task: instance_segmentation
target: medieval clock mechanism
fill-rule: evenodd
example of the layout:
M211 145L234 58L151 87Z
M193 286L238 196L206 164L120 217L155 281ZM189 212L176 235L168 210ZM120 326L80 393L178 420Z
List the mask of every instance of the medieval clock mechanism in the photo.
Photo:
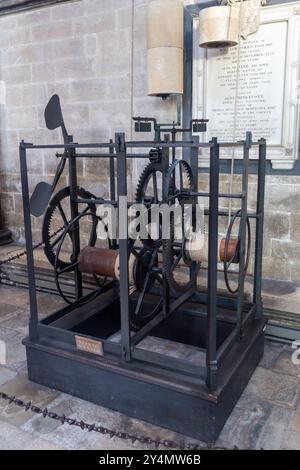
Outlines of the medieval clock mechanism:
M129 141L123 132L104 143L75 143L66 128L58 95L53 95L46 108L45 118L48 129L62 128L63 143L55 145L37 145L21 142L20 153L31 307L29 337L25 339L29 378L33 381L64 391L132 416L202 440L210 441L216 439L263 354L265 321L262 304L261 289L266 143L264 139L253 141L250 128L242 141L226 142L218 140L218 135L206 142L205 135L209 120L188 118L188 124L181 126L181 107L184 88L184 9L180 0L155 0L149 3L148 22L148 57L149 95L177 99L178 119L171 124L162 124L152 117L134 117L136 133L154 133L154 139ZM31 217L43 217L42 232L45 254L53 273L58 291L66 305L41 320L37 306L35 269L32 250ZM31 149L46 149L57 153L59 163L52 186L41 181L30 198L28 187L27 162L31 157ZM226 9L230 28L225 27L226 35L211 36L211 17L220 11L211 7L199 17L202 24L200 43L206 47L232 47L239 42L239 18L230 6L219 6ZM93 193L78 185L77 161L91 158L101 165L107 161L107 183L109 199L95 189ZM240 191L220 192L220 152L228 147L240 149ZM256 210L248 211L249 149L256 149L258 157L254 163L257 180ZM131 161L139 162L141 170L133 196L128 196L128 168ZM208 189L199 183L199 163L204 152L209 156ZM116 233L111 233L109 220L102 209L109 206L117 211ZM66 166L68 170L68 186L57 191L57 185ZM147 233L134 237L131 230L134 219L139 230L143 222ZM171 212L174 207L182 214L181 229L188 219L189 231L178 230L177 212ZM137 205L142 208L133 220L126 211ZM164 231L163 210L169 209L168 230ZM253 273L251 288L246 283L251 258ZM153 214L153 206L162 211L156 219ZM196 223L200 207L202 224ZM233 164L229 181L236 168Z

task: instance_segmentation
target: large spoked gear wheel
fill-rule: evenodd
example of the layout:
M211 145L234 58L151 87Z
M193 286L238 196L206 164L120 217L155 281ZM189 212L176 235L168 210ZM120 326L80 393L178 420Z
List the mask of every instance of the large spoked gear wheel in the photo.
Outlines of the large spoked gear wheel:
M67 260L61 254L57 259L57 247L59 244L63 235L63 231L70 224L70 216L68 212L70 205L70 187L66 187L61 190L54 196L50 202L44 217L42 231L42 238L44 245L44 252L48 260L52 266L56 266L60 269L64 269L72 264L72 260ZM88 246L94 246L97 240L97 219L92 216L92 222L90 225L90 232L88 235ZM96 205L92 203L90 204L83 204L84 208L80 208L80 215L89 212L95 216L96 214ZM84 199L95 199L94 195L79 186L77 192L77 197ZM62 228L62 230L54 239L50 236L56 231L58 226ZM71 232L68 232L69 237L71 241Z
M181 294L196 286L198 273L201 265L196 262L187 262L185 255L185 245L184 208L184 204L196 204L196 198L191 194L193 189L193 173L188 163L183 160L175 160L171 165L168 172L167 181L164 198L170 204L180 204L182 212L182 240L175 239L175 221L174 214L171 214L170 221L170 234L169 238L163 241L163 270L171 290L176 294ZM180 272L180 267L184 266L187 272L184 277Z

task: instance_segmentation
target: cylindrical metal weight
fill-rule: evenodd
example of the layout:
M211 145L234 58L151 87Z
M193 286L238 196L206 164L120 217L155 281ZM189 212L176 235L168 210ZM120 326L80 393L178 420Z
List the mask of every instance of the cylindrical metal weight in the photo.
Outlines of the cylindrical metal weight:
M183 64L183 50L178 48L170 47L159 47L159 48L148 49L148 59L149 81L149 95L162 95L178 94L183 92L183 67L179 64Z
M184 40L183 39L183 6L181 0L153 0L149 2L148 11L148 17L147 34L148 48L165 47L175 47L183 49Z
M200 11L199 18L199 46L205 48L214 48L216 49L232 47L237 45L239 41L239 7L235 6L217 6L206 8Z
M166 96L172 94L183 94L183 54L184 34L183 11L183 5L181 0L152 0L148 6L147 40L148 56L148 94L152 96Z

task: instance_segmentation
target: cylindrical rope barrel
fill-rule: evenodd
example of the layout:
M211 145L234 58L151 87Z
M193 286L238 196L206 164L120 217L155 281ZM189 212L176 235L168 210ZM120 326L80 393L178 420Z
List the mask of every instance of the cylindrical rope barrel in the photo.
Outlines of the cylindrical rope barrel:
M91 247L87 246L81 251L78 257L78 267L81 272L87 274L95 274L101 276L119 280L120 278L120 263L119 252L116 250L100 248L101 247ZM136 259L134 255L131 253L128 263L128 267L129 281L130 285L134 285L134 271Z
M193 261L202 262L208 261L208 252L209 238L208 234L198 234L191 237L186 243L186 253L189 259ZM226 254L226 239L223 237L218 237L218 262L227 262L238 263L238 258L237 254L239 239L233 237L229 240Z
M118 261L119 255L118 251L114 250L107 249L94 247L85 247L80 253L78 259L78 264L79 270L83 273L90 274L94 274L111 278L115 278L118 277L118 271L116 272L119 265Z

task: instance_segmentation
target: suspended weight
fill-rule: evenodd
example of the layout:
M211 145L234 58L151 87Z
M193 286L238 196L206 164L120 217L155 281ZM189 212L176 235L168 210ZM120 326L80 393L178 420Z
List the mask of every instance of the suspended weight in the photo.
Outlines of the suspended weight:
M181 0L154 0L149 3L148 10L147 40L148 56L148 95L165 97L171 94L183 94L183 44L184 40L183 19L183 6Z

